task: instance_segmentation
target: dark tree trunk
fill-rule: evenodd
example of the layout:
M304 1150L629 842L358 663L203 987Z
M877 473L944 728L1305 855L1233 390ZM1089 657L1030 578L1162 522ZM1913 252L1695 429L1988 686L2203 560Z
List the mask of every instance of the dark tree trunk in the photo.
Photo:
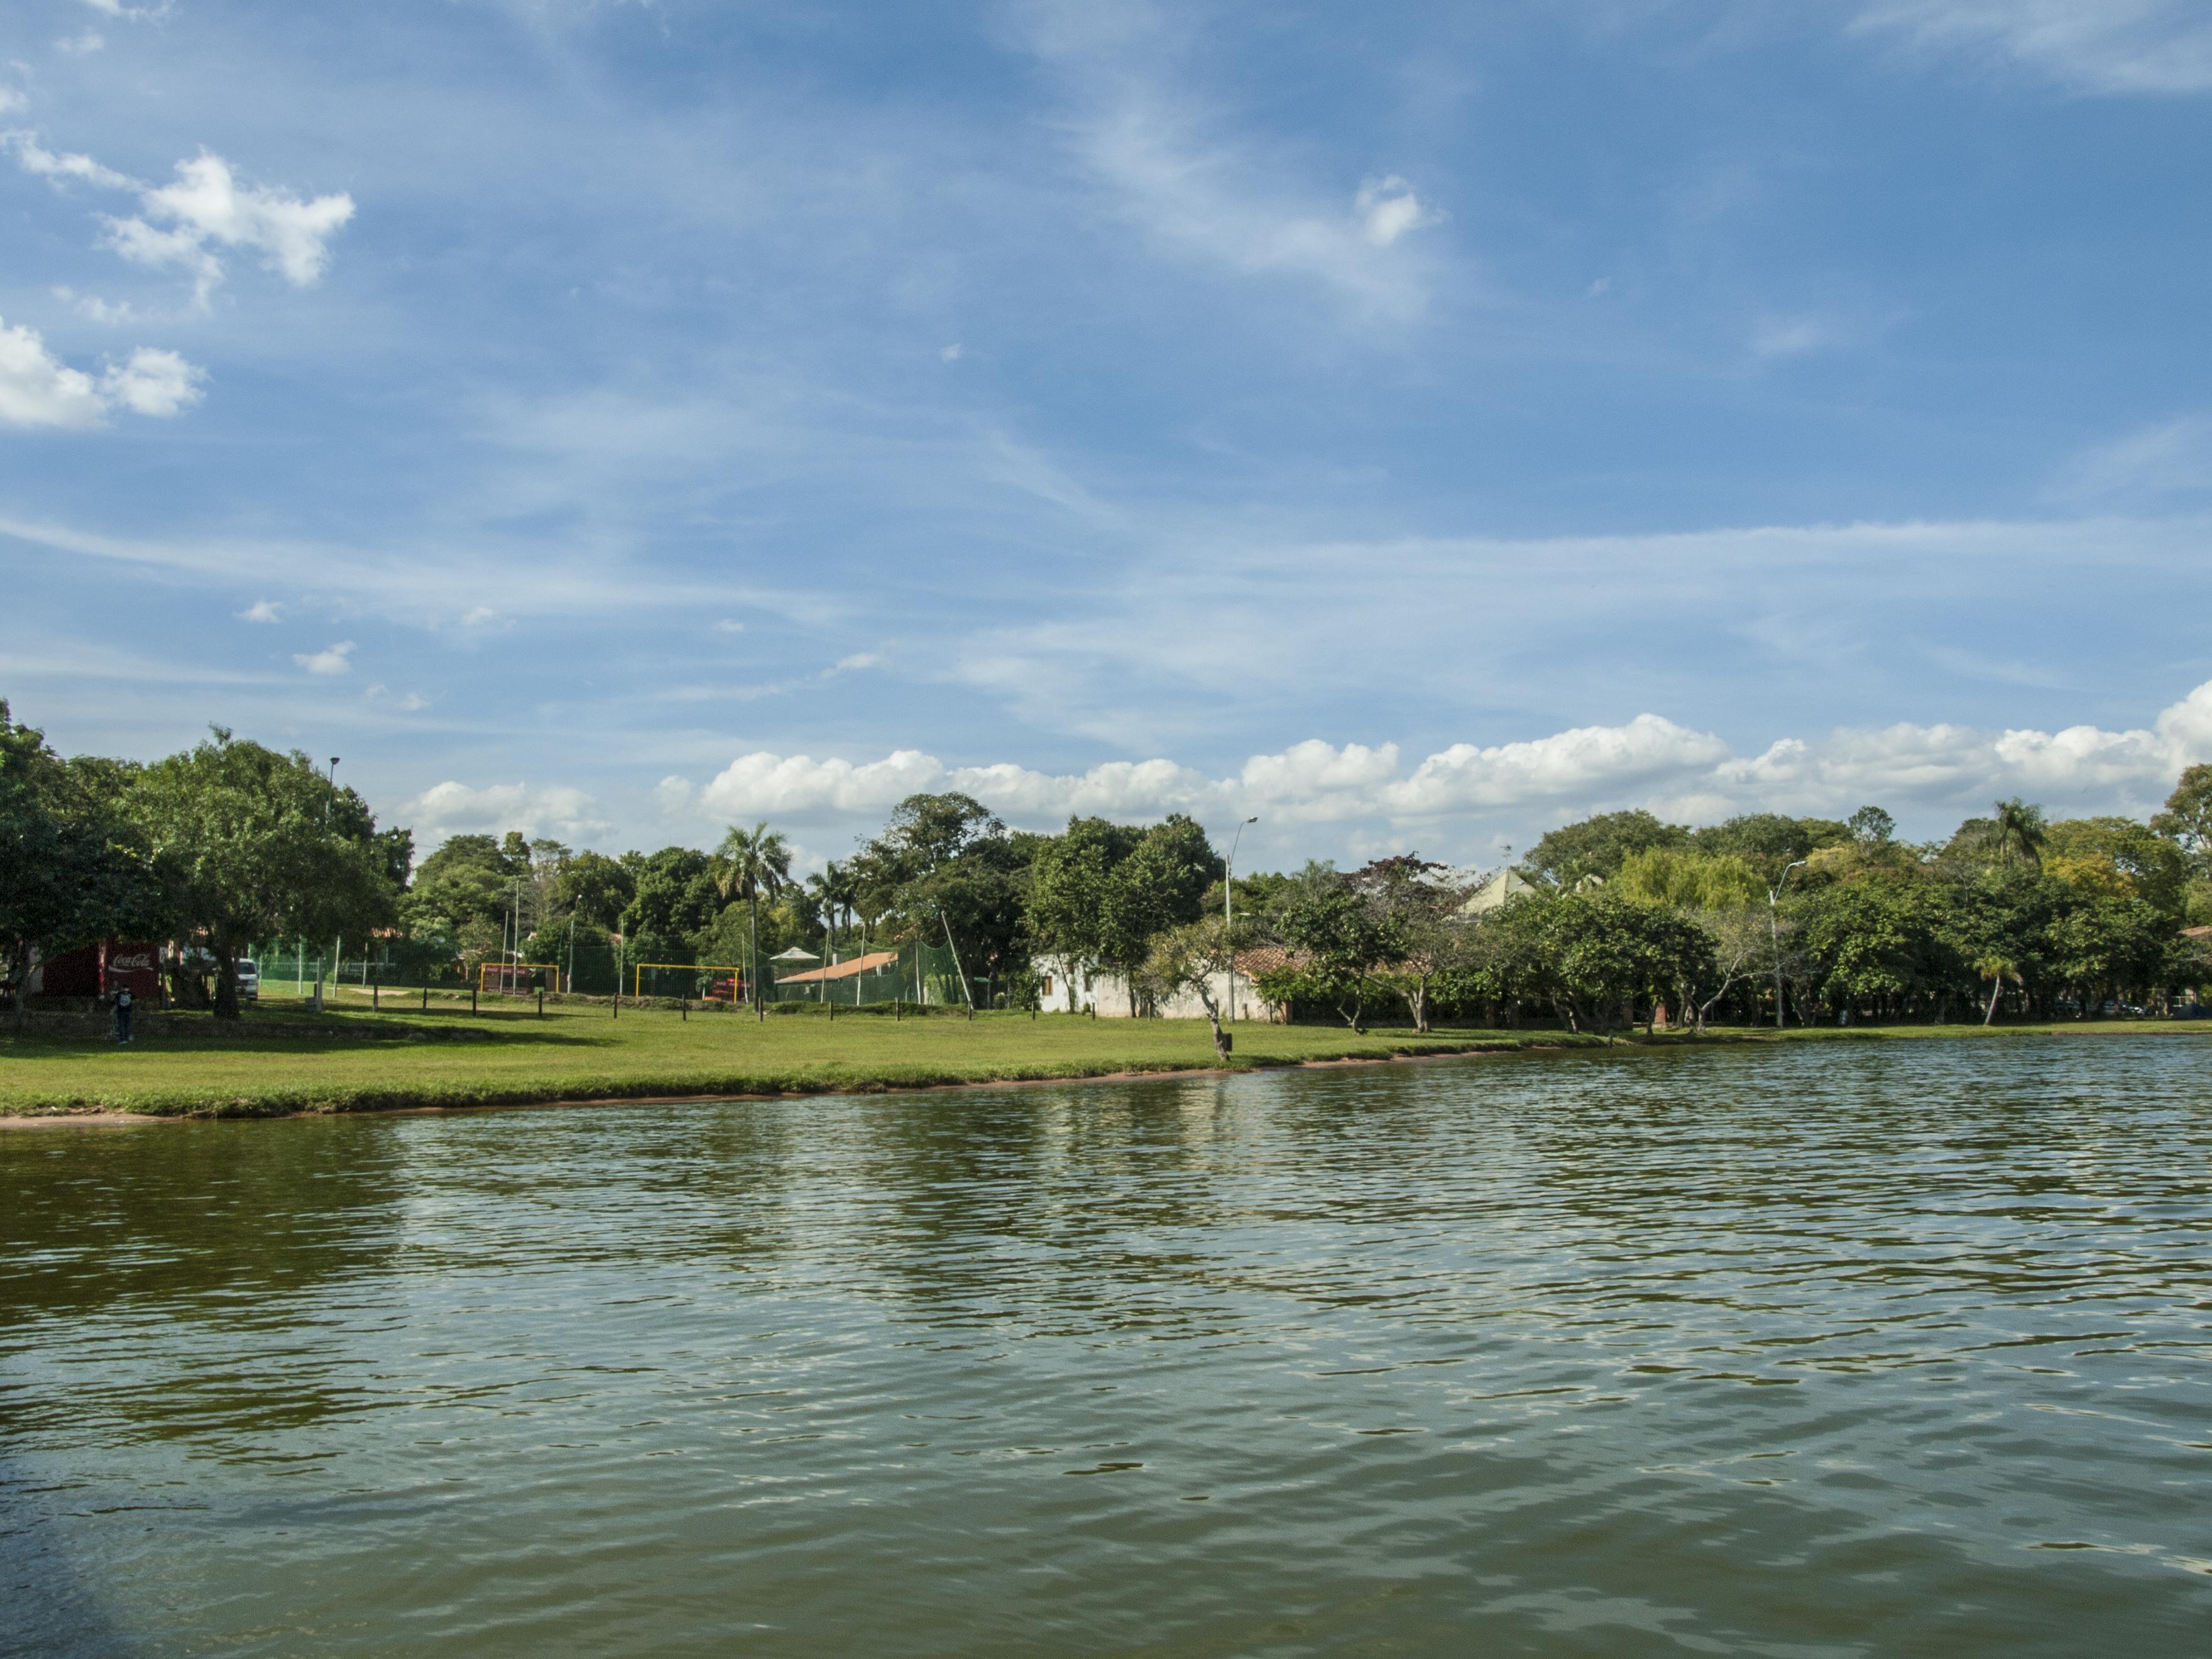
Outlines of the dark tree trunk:
M241 1017L237 992L236 951L227 940L216 940L214 944L216 963L213 1018L223 1020L239 1020Z

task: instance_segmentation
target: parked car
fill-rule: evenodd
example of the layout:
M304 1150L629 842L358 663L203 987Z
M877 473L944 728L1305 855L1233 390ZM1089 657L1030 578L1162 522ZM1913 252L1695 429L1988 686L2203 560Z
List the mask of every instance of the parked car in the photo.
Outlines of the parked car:
M252 959L240 959L235 965L236 992L242 1000L257 1002L258 991L258 964Z

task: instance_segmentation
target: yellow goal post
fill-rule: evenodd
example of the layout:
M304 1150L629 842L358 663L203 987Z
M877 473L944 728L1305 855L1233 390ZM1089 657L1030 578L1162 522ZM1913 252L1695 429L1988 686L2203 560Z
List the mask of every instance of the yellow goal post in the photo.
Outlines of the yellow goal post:
M702 1000L714 1000L714 988L720 980L727 978L731 987L729 1000L733 1003L744 1000L748 988L745 969L735 964L640 963L633 964L633 999L643 1000L642 980L646 971L671 972L693 975L693 982L683 994ZM702 976L708 981L703 989L696 981Z
M479 964L478 990L481 994L528 994L541 989L551 994L559 994L562 988L561 970L557 965L506 960L486 961Z

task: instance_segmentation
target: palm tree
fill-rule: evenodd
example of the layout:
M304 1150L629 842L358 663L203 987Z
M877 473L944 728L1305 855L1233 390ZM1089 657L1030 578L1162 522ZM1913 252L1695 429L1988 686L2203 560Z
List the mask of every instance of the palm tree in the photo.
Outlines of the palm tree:
M2038 865L2048 835L2043 809L2015 799L1995 803L1991 836L2000 864L2009 868L2015 852L2023 862Z
M2015 984L2024 984L2017 963L1997 954L1990 953L1978 957L1973 963L1974 969L1981 978L1992 982L1992 992L1985 1012L1984 1026L1991 1024L2006 982L2008 979Z
M763 820L749 831L733 824L714 852L713 869L717 890L726 903L733 896L744 898L748 903L750 955L746 975L757 1017L764 1019L758 981L757 903L763 890L773 898L788 882L791 851L781 832L770 831Z

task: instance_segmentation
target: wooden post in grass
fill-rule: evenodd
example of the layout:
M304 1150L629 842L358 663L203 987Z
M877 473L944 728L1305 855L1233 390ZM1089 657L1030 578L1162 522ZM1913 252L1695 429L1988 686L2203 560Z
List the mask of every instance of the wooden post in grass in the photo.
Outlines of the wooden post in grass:
M544 1012L544 993L542 988L537 993L537 1017L542 1019Z
M478 985L473 982L471 987L471 1013L473 1017L478 1011Z
M422 988L421 998L422 1012L427 1015L428 1003L428 988L427 984Z
M372 982L372 1003L373 1012L380 1012L380 975Z
M680 1023L688 1023L688 997L680 1000Z

